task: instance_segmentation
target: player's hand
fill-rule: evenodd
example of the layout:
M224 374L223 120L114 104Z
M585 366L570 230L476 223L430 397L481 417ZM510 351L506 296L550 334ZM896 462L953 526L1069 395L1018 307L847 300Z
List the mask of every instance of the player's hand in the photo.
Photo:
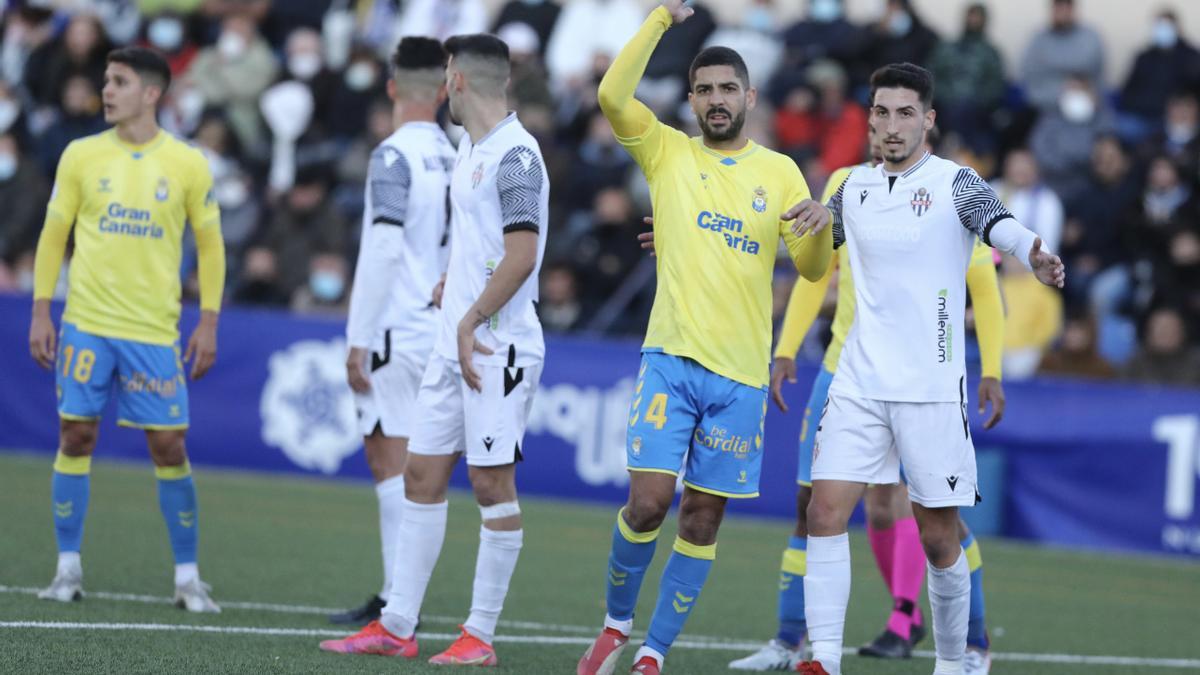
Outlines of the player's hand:
M978 390L978 412L984 415L988 401L992 406L992 413L984 423L985 430L994 428L1001 420L1005 411L1006 401L1002 384L996 377L983 377L980 382Z
M794 359L785 357L776 357L772 368L770 384L770 391L773 401L782 412L786 413L789 409L782 395L782 387L785 380L789 383L796 383L796 365Z
M694 9L687 6L684 0L665 0L662 5L671 15L674 24L680 24L694 14Z
M190 374L191 380L198 380L206 374L215 362L217 347L216 327L217 323L215 312L203 311L199 323L190 337L183 359L185 363L191 361L192 365Z
M805 199L783 213L781 217L784 220L794 220L791 230L793 234L802 238L806 233L814 236L826 228L833 220L831 211L818 201L811 199Z
M42 300L36 302L30 325L29 342L31 356L39 365L46 369L51 369L54 364L56 349L56 334L54 325L49 312L49 301Z
M1041 250L1042 241L1039 236L1035 241L1029 253L1028 260L1037 279L1045 285L1063 288L1065 281L1065 267L1060 257Z
M441 310L446 278L444 274L433 289L432 296L432 305Z
M457 340L459 362L463 378L469 388L478 392L482 392L482 379L474 367L473 357L476 352L486 355L490 355L494 353L491 349L479 343L475 335L475 327L480 324L469 321L475 310L471 310L458 325Z
M350 349L346 364L348 384L354 392L361 394L367 393L370 389L370 382L366 373L365 364L368 357L368 350L360 347L354 347Z
M648 250L651 257L656 257L656 252L654 240L654 232L652 231L640 233L636 236L643 250ZM654 220L652 216L643 217L643 223L652 228Z

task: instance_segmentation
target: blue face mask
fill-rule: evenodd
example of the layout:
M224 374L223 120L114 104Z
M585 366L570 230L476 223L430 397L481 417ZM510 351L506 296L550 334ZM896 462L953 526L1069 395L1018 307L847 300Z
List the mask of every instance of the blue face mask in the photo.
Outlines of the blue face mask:
M341 275L330 271L315 271L310 275L309 288L316 299L326 302L333 302L340 298L344 290L345 283Z
M812 0L809 10L809 15L812 20L823 23L832 22L842 17L842 8L839 0Z
M746 28L763 33L770 33L774 32L775 21L771 11L763 7L756 7L747 12L744 19L744 24Z

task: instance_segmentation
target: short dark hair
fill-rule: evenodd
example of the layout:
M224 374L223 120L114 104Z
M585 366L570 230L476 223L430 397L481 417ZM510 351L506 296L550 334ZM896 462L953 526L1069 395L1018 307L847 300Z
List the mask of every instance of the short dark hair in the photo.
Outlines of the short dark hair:
M508 45L495 35L489 34L467 34L452 36L445 41L444 48L447 53L453 57L471 56L488 60L501 60L507 63L510 59Z
M136 72L145 84L160 87L164 95L171 83L171 73L167 62L163 56L152 49L134 46L121 48L110 51L107 57L107 64L119 63L127 66Z
M911 90L916 92L922 105L927 109L931 107L933 98L934 88L933 75L926 69L910 62L889 64L877 69L870 78L870 89L869 104L874 107L877 90L884 88L902 88Z
M727 47L713 46L704 49L694 58L689 68L689 89L694 83L697 70L704 67L727 65L732 67L744 88L749 88L749 80L748 69L743 59L738 52Z
M425 37L412 36L403 38L397 46L391 58L390 64L394 70L419 70L445 67L446 59L446 52L441 42L436 39Z

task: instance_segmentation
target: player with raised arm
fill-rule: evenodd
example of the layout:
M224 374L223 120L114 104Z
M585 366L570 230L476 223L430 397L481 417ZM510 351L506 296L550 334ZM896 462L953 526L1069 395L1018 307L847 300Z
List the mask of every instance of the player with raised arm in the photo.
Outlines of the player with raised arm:
M770 394L781 411L789 412L783 394L783 382L796 382L795 354L822 306L831 279L837 276L837 298L831 338L804 412L798 453L796 526L782 557L778 596L779 629L775 637L755 653L730 663L730 669L764 671L792 669L802 660L807 633L803 584L807 537L806 513L811 497L811 475L813 438L846 337L854 317L854 285L846 246L840 247L827 272L817 283L797 280L791 293L776 348ZM917 604L927 565L904 484L891 485L874 485L866 493L867 530L873 553L893 600L893 612L882 635L859 651L865 656L910 657L912 648L927 632ZM981 414L985 403L991 402L993 412L983 425L992 429L1004 412L1004 398L1000 378L1004 317L992 249L977 241L966 276L967 288L974 306L983 373L979 389ZM962 524L963 544L972 567L972 648L967 657L983 664L986 652L979 552L968 530ZM831 199L854 167L836 170L827 183L823 200ZM872 139L872 156L881 163L879 145Z
M968 566L958 533L958 506L972 506L978 498L974 453L967 417L962 337L965 308L964 282L976 238L1022 260L1044 284L1062 286L1066 273L1059 258L1041 249L1041 240L1012 217L991 188L972 170L924 152L925 136L934 123L932 76L923 68L910 64L891 64L876 71L871 78L870 129L884 151L881 167L855 167L831 200L835 246L847 245L855 286L855 320L848 333L817 429L813 452L813 492L807 515L806 621L814 659L798 666L801 673L839 675L850 584L848 518L869 484L898 483L901 462L928 563L928 581L936 655L935 674L963 673L971 589Z
M157 106L171 83L167 61L151 50L133 47L109 52L102 95L105 118L114 128L70 143L59 161L54 189L36 252L34 302L30 333L31 355L42 367L54 367L61 435L52 482L54 521L59 554L55 579L38 597L65 602L82 598L81 541L90 492L90 466L102 411L115 389L119 425L144 429L158 482L159 502L175 560L175 603L192 612L219 612L199 576L197 561L198 506L185 446L189 415L183 362L191 360L191 379L201 378L215 362L217 325L225 274L224 248L208 162L199 150L161 130L156 122ZM182 357L179 350L180 276L184 230L189 223L194 234L198 256L201 317ZM72 230L75 242L59 345L50 313L50 301Z
M361 607L330 617L334 623L361 624L378 619L391 589L404 496L404 469L420 380L436 337L437 321L432 295L445 269L448 250L448 191L455 150L436 121L437 110L445 98L445 53L439 40L408 36L399 42L391 60L392 75L387 84L396 131L372 150L368 171L361 241L347 324L347 340L350 348L346 366L348 382L355 393L359 424L379 503L384 582L382 590Z
M398 540L399 548L391 592L381 618L350 638L321 642L321 649L347 653L369 653L415 657L418 651L415 628L426 590L444 541L447 518L446 496L450 474L463 453L482 518L471 609L460 636L446 651L429 659L433 664L491 666L499 663L491 642L523 541L522 524L515 483L516 462L523 458L523 435L544 359L544 340L536 312L537 278L548 231L549 182L538 144L506 106L510 64L507 46L493 35L452 36L444 45L449 55L446 78L451 120L465 127L451 181L451 251L435 348L420 385L405 477L406 498Z
M689 100L702 132L694 139L659 122L648 108L634 98L635 89L659 40L670 27L687 19L693 11L678 0L672 0L655 9L612 64L599 86L599 102L619 141L640 165L649 180L655 216L658 282L627 431L627 459L630 472L630 499L617 516L608 564L604 629L576 665L579 675L612 673L632 630L634 609L646 570L654 555L659 529L674 498L677 476L682 472L684 485L678 532L658 590L658 599L645 642L634 657L634 673L660 673L668 650L697 602L715 557L717 532L728 499L758 496L771 340L770 289L780 235L803 276L816 280L825 270L833 250L829 231L808 238L803 231L829 222L830 214L813 199L795 162L746 138L744 120L757 101L743 59L729 48L708 48L695 57L689 72ZM800 201L802 206L796 218L799 236L783 221L783 209Z

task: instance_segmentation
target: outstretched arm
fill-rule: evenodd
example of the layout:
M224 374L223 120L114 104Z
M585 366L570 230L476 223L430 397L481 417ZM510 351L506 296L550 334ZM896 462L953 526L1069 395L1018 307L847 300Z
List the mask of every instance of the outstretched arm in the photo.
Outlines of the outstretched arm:
M616 57L599 85L598 100L602 111L611 124L619 139L637 139L644 135L656 121L650 109L633 97L657 44L672 24L682 22L694 11L682 5L682 0L670 0L654 10L635 35Z

